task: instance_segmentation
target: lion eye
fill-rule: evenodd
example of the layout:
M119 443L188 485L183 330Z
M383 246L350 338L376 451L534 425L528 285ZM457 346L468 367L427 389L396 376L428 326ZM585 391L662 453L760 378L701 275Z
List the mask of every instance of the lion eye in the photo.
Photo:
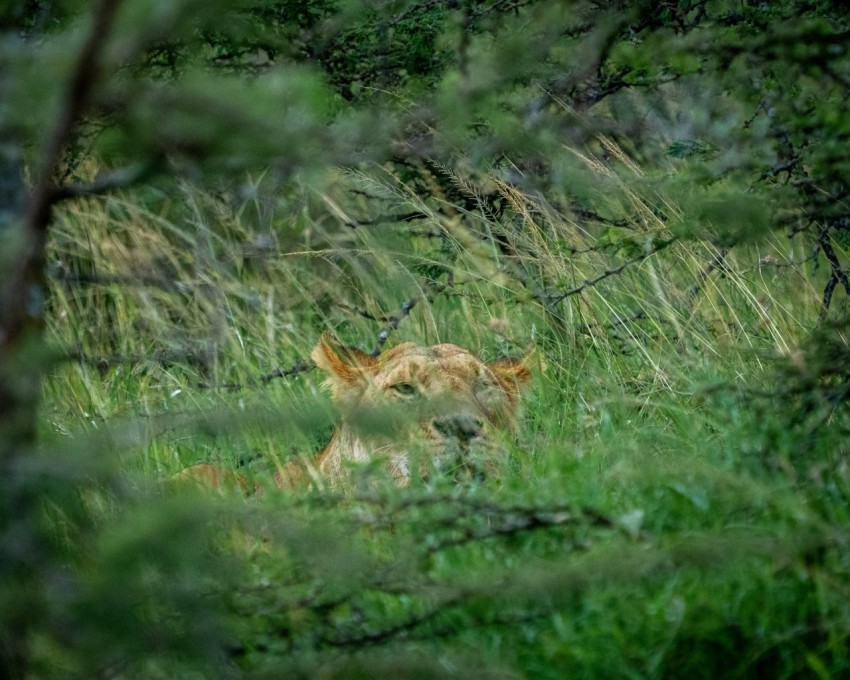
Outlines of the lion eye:
M413 384L407 383L401 382L403 383L397 383L390 386L390 389L402 396L412 396L417 393L417 389Z

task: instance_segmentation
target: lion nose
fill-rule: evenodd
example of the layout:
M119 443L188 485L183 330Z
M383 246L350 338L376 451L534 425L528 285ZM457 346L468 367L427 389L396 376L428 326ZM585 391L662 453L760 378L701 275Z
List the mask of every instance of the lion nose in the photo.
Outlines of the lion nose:
M444 436L454 438L464 443L482 435L482 423L480 419L472 416L462 415L464 416L454 416L439 418L434 421L434 426L437 431Z

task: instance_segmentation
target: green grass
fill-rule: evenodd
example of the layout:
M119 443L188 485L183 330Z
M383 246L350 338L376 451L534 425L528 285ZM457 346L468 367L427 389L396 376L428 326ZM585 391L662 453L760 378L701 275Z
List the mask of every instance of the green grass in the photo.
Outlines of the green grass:
M846 546L848 479L842 410L821 419L781 394L789 361L816 327L825 273L803 263L811 246L781 235L732 248L720 269L708 267L719 251L709 243L682 239L645 258L645 249L671 236L652 206L686 217L688 208L648 189L643 196L613 170L588 162L606 181L599 209L624 222L617 228L580 219L569 212L502 186L503 216L420 199L413 184L384 171L337 173L278 198L272 210L258 199L232 202L188 186L174 203L140 195L81 201L59 214L51 245L53 269L99 283L54 279L49 334L52 345L86 359L58 364L44 387L44 438L65 455L95 454L123 483L89 482L86 507L98 526L83 573L119 571L153 613L127 613L152 627L176 620L173 637L207 641L191 651L205 659L205 673L298 674L467 676L470 662L498 677L840 677L849 673L850 587ZM498 481L458 488L445 481L401 490L381 485L352 495L267 493L258 499L162 497L156 481L196 462L218 462L266 479L280 461L320 450L331 428L317 370L263 383L259 377L303 361L324 329L370 352L386 323L367 318L397 315L406 301L424 295L387 342L454 342L489 358L534 351L535 374L510 464ZM116 633L98 644L133 659L140 674L166 678L193 657L176 642L162 642L162 657L127 650ZM548 309L538 298L571 289L629 261L634 263ZM457 175L454 186L467 198L499 184ZM415 211L425 219L346 226L382 215ZM89 596L125 597L105 575ZM233 525L246 532L236 551L225 537ZM233 654L223 659L210 640L221 638Z

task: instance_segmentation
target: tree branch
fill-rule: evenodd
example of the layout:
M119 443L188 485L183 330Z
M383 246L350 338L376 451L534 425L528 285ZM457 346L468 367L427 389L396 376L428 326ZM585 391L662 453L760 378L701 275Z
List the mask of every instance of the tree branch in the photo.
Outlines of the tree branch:
M121 0L101 0L94 13L91 29L79 55L57 122L49 138L47 148L30 201L26 222L28 231L38 234L45 232L49 222L54 192L53 179L63 157L66 148L83 113L88 106L94 89L101 77L99 54L109 33Z
M639 263L651 256L665 249L679 239L675 236L656 243L653 247L645 251L638 256L624 262L618 266L607 270L593 279L585 280L582 284L561 293L553 295L551 294L546 295L540 294L535 297L545 305L554 306L567 298L581 293L590 288L594 287L602 281L612 276L620 274L624 270L631 265Z
M829 262L831 267L831 276L824 289L822 307L820 314L821 321L825 318L828 312L835 287L840 282L844 288L846 294L850 294L850 281L847 274L841 266L840 262L832 246L828 232L825 228L820 231L818 242L821 250Z
M116 189L131 186L138 183L150 175L155 163L141 163L100 175L92 183L80 183L51 188L50 201L53 205L61 201L83 197L100 195Z
M403 303L398 313L390 317L387 322L385 327L381 330L377 338L376 345L370 355L376 357L380 354L391 333L397 329L400 324L411 312L416 305L423 300L431 300L433 296L441 291L444 286L435 280L430 280L425 283L421 292Z

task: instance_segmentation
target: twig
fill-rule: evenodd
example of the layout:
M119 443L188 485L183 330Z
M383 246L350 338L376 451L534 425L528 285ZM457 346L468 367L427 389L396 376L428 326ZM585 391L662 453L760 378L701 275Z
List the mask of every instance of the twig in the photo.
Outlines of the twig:
M371 353L371 356L376 357L380 354L391 333L395 331L403 320L408 317L416 305L423 300L430 300L436 294L443 290L443 285L435 280L431 280L426 282L421 293L419 293L403 303L398 313L388 318L385 326L378 335L375 347Z
M87 107L100 76L99 57L111 28L120 0L102 0L94 11L92 27L81 49L70 79L55 126L48 136L47 149L39 168L23 222L24 228L23 241L13 267L0 285L0 352L4 357L29 325L38 321L41 316L40 301L32 298L43 295L45 250L54 197L54 179L67 146L73 137L76 126Z
M165 365L181 362L196 364L201 360L199 355L188 352L166 351L155 352L149 356L105 356L99 357L88 355L78 351L69 351L61 355L58 360L93 366L102 374L114 365L127 365L134 366L150 362L154 362ZM312 361L301 359L287 369L276 369L269 373L258 376L255 384L261 384L265 385L275 379L282 378L291 378L306 372L313 371L316 367ZM201 382L197 386L208 389L215 388L229 390L240 390L246 386L242 383L230 383L215 385Z
M395 315L389 318L388 322L378 335L376 345L370 355L376 357L380 354L384 345L388 339L390 334L397 329L400 323L410 314L413 309L423 298L425 294L420 294L411 298L402 304L400 311Z
M787 173L789 179L793 173L793 171L800 163L802 159L800 155L795 153L789 158L776 164L769 170L764 172L761 177L762 180L770 179L774 178L783 173Z
M425 551L427 555L432 555L447 548L454 547L477 541L481 541L499 537L504 537L535 530L569 526L584 526L585 522L597 527L611 528L616 526L615 522L601 513L594 511L582 511L538 509L529 508L521 513L514 511L504 512L501 517L488 516L488 524L484 527L468 526L464 527L448 526L450 530L458 531L459 535L452 536L428 545ZM456 518L451 518L457 524Z
M836 286L839 282L843 285L846 294L850 294L850 281L847 274L841 266L837 256L831 244L829 235L825 227L821 231L818 237L818 242L821 250L829 262L831 267L831 276L825 287L823 297L822 308L820 314L820 319L823 320L827 314L830 306L833 293Z
M768 268L778 269L799 267L815 260L820 252L820 247L816 246L811 254L799 260L784 260L768 255L760 259L754 267L740 270L735 270L735 275L740 276L759 271Z
M48 278L65 284L85 286L109 286L113 285L151 287L169 291L174 290L182 292L197 288L201 288L209 284L204 283L181 281L165 277L145 275L71 272L63 262L52 263L48 268Z
M50 137L44 161L30 200L30 209L26 222L29 229L38 232L45 232L50 219L50 212L55 194L53 179L55 171L59 166L66 147L80 118L87 107L93 91L101 76L101 70L98 61L100 52L103 48L119 4L119 0L102 0L94 13L94 21L90 32L81 50L58 121Z
M50 199L53 204L60 201L88 196L94 196L103 194L115 189L130 186L141 181L151 173L154 163L149 162L136 164L132 166L100 175L92 183L78 183L56 187L51 190Z
M470 19L477 19L492 11L496 10L507 13L511 11L515 11L527 5L532 4L536 0L498 0L491 5L487 5L471 13Z
M311 360L298 360L298 361L287 369L276 369L270 373L261 375L256 379L258 384L266 385L275 379L282 378L292 378L304 373L314 370L317 366ZM216 385L212 385L205 383L199 383L199 387L204 388L215 388L236 391L243 389L246 385L243 383L231 383Z
M615 520L598 510L589 507L579 508L567 503L544 505L501 504L485 498L447 495L410 496L389 499L378 494L368 494L323 495L321 499L307 498L303 502L315 507L317 500L332 507L354 503L374 507L373 513L359 514L355 522L373 529L394 527L404 512L449 508L449 513L421 520L432 527L450 531L464 531L464 542L536 529L584 523L601 528L615 528L619 525ZM462 526L471 518L486 517L486 526L480 533L475 526ZM458 543L446 543L437 545L437 550ZM424 552L431 555L434 546L428 546Z
M392 18L389 22L390 27L394 26L418 10L424 12L445 3L447 9L455 9L459 4L458 0L449 0L447 3L442 0L425 0L425 1L413 4Z
M448 620L437 626L432 625L426 628L425 624L434 623L439 613L446 614L480 594L473 591L460 593L456 596L437 603L434 608L420 615L412 617L386 629L364 633L359 636L346 638L331 638L325 635L321 642L336 647L351 647L358 649L365 646L400 640L410 641L421 640L432 641L458 635L459 621L449 615ZM472 628L488 628L504 626L515 626L520 623L527 623L551 615L550 611L544 608L537 611L529 609L501 611L497 614L490 614L481 618L464 618L463 631L467 632Z
M586 280L581 284L561 293L554 295L550 295L539 294L535 297L546 306L554 306L567 298L581 293L588 289L594 287L604 280L612 276L619 274L628 267L641 262L653 255L665 249L677 240L676 236L657 242L653 247L633 258L624 262L619 266L606 270L595 278Z
M389 323L393 317L388 315L384 316L377 316L364 309L356 308L342 302L337 302L336 306L344 311L360 316L368 320L383 323Z
M402 638L404 634L419 628L445 614L448 609L461 605L466 598L466 593L460 593L437 603L432 609L425 613L410 617L398 624L377 630L360 632L360 634L348 636L323 636L321 643L335 647L352 647L358 649L377 644L396 638Z
M371 226L390 223L407 222L411 222L422 219L427 219L431 216L420 211L414 211L400 214L391 214L383 215L367 220L359 220L348 223L345 225L354 228L364 226Z
M305 372L309 372L317 367L312 361L300 360L290 367L286 369L277 369L271 373L260 376L259 380L264 384L268 384L271 380L279 378L288 378L293 377Z

